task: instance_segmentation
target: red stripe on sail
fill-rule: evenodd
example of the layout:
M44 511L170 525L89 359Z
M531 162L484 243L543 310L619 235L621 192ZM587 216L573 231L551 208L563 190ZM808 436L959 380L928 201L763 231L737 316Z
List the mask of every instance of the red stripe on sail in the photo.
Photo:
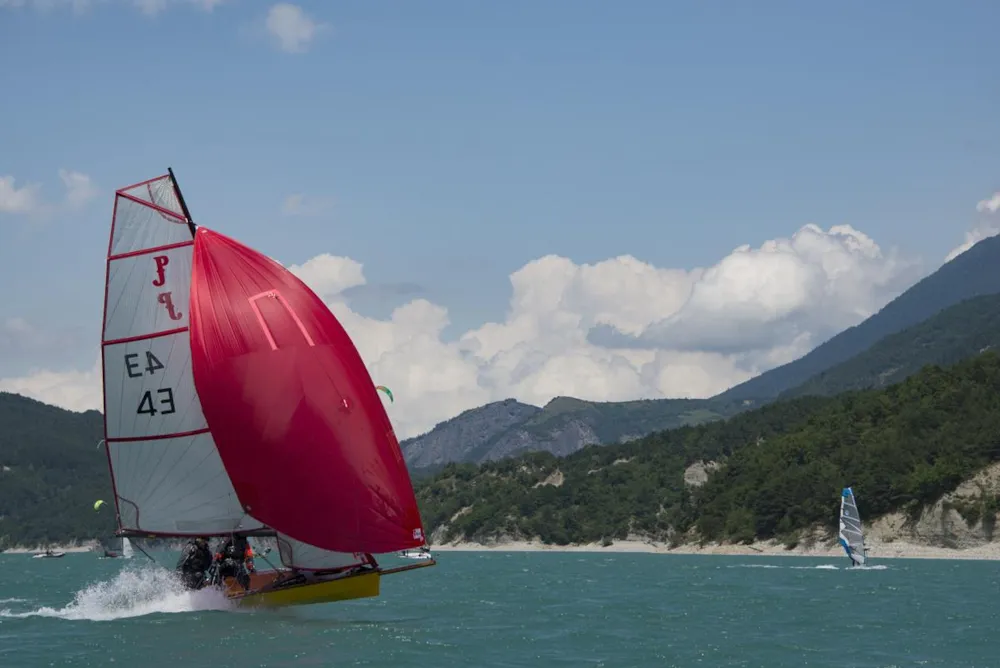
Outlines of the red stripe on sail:
M151 248L141 249L136 251L126 252L108 257L109 261L117 260L165 251L189 246L193 245L194 241L185 241Z
M148 441L167 440L188 437L210 432L210 428L202 428L200 429L164 434L128 437L107 438L105 442L110 443L150 442Z
M193 375L204 413L224 465L245 510L265 524L300 541L331 551L382 553L416 547L426 542L411 482L395 434L375 387L353 342L329 309L305 284L273 260L219 233L201 227L196 235L189 311Z

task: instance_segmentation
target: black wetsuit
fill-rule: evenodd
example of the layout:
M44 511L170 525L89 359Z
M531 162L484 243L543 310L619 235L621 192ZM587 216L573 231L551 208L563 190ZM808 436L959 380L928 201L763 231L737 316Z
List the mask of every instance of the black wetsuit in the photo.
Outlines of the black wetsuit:
M243 536L236 536L235 540L227 539L221 550L222 559L219 565L219 579L229 576L234 577L244 589L248 589L250 582L249 575L245 566L245 554L247 547L247 539Z
M212 562L212 556L206 542L190 541L185 547L176 568L185 586L190 589L199 589L204 585L205 575Z

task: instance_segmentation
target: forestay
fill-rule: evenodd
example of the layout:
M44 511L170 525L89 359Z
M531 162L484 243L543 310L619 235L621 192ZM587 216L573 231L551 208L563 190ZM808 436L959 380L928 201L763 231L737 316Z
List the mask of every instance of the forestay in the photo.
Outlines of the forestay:
M220 534L262 526L243 512L217 451L192 379L188 318L194 230L182 209L170 174L120 190L116 194L108 256L102 344L105 438L114 489L119 529L156 535Z
M866 562L866 551L864 543L861 520L852 489L848 487L843 490L841 502L839 540L853 564L862 565Z

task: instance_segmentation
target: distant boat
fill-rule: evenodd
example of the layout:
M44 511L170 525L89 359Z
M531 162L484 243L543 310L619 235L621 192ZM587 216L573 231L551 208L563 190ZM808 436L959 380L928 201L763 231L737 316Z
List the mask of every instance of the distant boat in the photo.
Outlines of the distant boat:
M399 556L410 559L424 560L433 559L432 555L428 548L422 547L416 550L406 550L401 552Z
M104 547L103 556L100 558L118 558L131 559L133 555L133 549L130 540L126 537L121 537L121 551L110 550Z
M843 489L841 503L839 530L839 541L851 561L852 566L863 566L867 559L867 548L865 547L861 520L852 488L848 487Z
M51 550L47 550L44 552L33 555L33 558L60 558L65 556L65 552L54 552Z

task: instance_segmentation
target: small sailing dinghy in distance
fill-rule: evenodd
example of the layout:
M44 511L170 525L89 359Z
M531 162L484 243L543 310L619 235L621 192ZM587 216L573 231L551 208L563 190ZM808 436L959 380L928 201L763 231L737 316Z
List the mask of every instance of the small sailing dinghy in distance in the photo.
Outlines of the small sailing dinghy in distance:
M851 561L852 566L864 566L867 560L867 549L864 543L861 520L852 488L848 487L842 490L839 529L839 541Z
M50 549L46 549L44 553L37 553L33 555L33 558L39 559L40 558L60 558L65 556L65 552L55 552Z
M433 557L428 547L424 546L416 550L407 550L400 553L401 557L409 559L421 560L432 559Z
M103 559L112 558L118 558L131 559L133 556L133 549L130 540L126 537L121 537L121 550L112 550L105 547L103 550L103 555L99 558Z
M362 358L344 329L319 297L281 264L233 239L194 223L171 169L168 174L117 190L108 247L102 348L105 437L119 536L176 538L244 536L275 541L279 565L252 573L247 590L229 577L223 587L229 597L246 606L307 604L379 596L381 576L434 565L433 559L394 568L381 568L374 556L420 547L426 543L412 484L392 426Z

